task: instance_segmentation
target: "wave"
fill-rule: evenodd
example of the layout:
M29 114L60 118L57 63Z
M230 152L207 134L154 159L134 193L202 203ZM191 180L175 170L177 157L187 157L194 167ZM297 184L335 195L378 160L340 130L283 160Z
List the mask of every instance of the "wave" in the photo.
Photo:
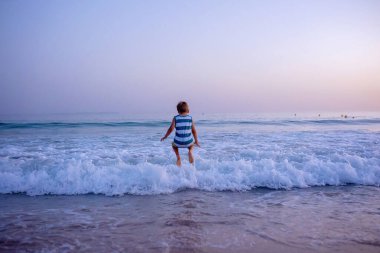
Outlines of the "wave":
M169 125L171 121L134 121L112 122L42 122L20 123L0 122L0 130L13 129L35 129L58 128L74 128L97 127L164 127ZM208 125L212 126L219 125L261 125L276 126L299 125L367 125L380 124L380 119L377 118L373 119L337 119L305 120L243 120L199 120L195 122L199 125Z
M0 193L6 194L13 193L25 193L29 195L60 194L66 195L87 194L92 193L112 196L128 194L141 195L167 194L187 189L194 189L208 191L245 191L260 187L264 187L272 189L287 189L319 186L356 184L380 187L380 158L368 158L352 155L341 155L335 154L329 159L319 159L315 156L310 156L301 163L294 160L277 160L269 158L265 158L254 160L243 159L222 161L198 157L195 168L187 163L180 168L176 167L171 160L162 158L155 160L132 163L119 158L117 163L107 165L107 157L97 161L87 158L81 158L53 161L38 161L34 158L28 157L14 157L12 162L0 164Z
M127 121L125 122L61 122L27 123L0 123L0 129L27 129L31 128L35 129L50 128L72 128L93 127L130 127L143 126L148 127L163 126L171 123L167 121L147 121L143 122L133 121Z

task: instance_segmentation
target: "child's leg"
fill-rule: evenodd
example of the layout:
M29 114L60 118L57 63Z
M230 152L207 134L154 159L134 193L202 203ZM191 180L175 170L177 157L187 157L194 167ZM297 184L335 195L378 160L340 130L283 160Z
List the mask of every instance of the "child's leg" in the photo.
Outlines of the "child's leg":
M173 149L176 155L177 159L176 165L179 167L181 166L181 160L179 152L178 147L172 146Z
M193 147L194 145L191 146L187 149L189 149L188 154L189 158L189 162L193 165L194 164L194 160L192 152L193 151Z

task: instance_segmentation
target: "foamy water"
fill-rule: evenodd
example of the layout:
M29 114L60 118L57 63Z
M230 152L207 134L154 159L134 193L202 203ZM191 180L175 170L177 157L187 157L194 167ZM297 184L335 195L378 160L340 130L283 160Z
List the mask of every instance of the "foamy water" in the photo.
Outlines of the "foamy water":
M279 118L235 115L224 115L210 116L204 115L194 118L198 131L201 147L195 150L195 167L190 166L187 161L186 150L180 150L184 161L182 168L175 167L175 157L170 145L173 134L166 142L159 142L170 123L170 119L129 120L55 121L3 121L0 125L0 193L25 193L29 195L58 194L68 195L94 193L109 195L135 194L139 195L169 193L190 189L213 191L222 191L226 190L243 191L261 187L273 189L289 189L315 186L356 184L380 187L380 117L364 115L346 119L339 116L324 117L310 116L306 117L292 116Z
M380 116L359 115L354 118L306 116L279 117L250 115L194 115L201 145L195 152L195 167L190 166L186 157L186 150L180 150L184 160L182 168L176 167L170 140L159 142L170 123L170 118L122 119L87 119L4 121L0 124L0 194L0 242L0 251L9 252L188 252L349 252L379 252L380 193Z

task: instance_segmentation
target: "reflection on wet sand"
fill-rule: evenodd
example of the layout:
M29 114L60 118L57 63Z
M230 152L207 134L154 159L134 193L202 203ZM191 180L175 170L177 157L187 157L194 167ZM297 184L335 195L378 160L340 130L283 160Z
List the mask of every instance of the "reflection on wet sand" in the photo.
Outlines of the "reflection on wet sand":
M185 191L169 195L108 197L98 195L29 197L24 195L0 195L0 251L11 252L41 251L96 252L182 252L186 253L197 252L309 252L379 252L380 244L379 235L380 212L377 204L380 200L380 187L347 186L345 187L318 187L285 191L277 191L258 189L248 192L223 192Z

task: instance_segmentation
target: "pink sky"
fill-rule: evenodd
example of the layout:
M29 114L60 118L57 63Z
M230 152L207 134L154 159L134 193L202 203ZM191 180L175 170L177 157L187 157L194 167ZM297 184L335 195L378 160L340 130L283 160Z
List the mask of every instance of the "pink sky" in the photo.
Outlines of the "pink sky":
M170 112L178 100L184 99L189 101L194 111L203 112L275 112L298 111L380 111L380 1L157 1L15 1L0 1L0 86L0 114L74 112L102 112L145 113Z

